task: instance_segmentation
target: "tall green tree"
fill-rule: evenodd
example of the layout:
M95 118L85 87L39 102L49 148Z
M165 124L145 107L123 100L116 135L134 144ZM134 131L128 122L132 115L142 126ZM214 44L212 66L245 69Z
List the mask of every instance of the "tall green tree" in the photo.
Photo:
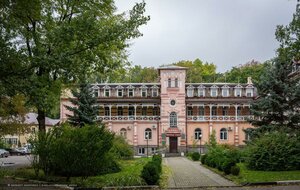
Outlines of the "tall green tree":
M256 131L261 132L277 130L283 130L289 132L299 132L300 122L300 86L299 81L293 80L289 77L291 70L291 64L293 60L300 60L300 9L297 9L296 13L294 14L292 22L287 26L278 26L276 33L276 39L280 42L280 46L277 51L277 57L273 59L273 62L271 66L267 68L258 85L259 98L253 103L252 107L253 113L259 119L251 121L253 125L258 127Z
M97 102L97 98L93 96L93 91L90 84L83 82L85 83L83 83L79 85L79 89L74 89L71 91L73 96L72 98L69 98L69 100L73 105L74 106L69 106L65 105L65 106L69 111L73 112L73 115L67 115L68 117L68 122L74 126L81 127L85 125L94 125L96 122L96 118L98 114L99 108L95 105Z
M173 65L179 66L186 67L188 68L187 73L187 82L191 82L195 83L200 82L214 82L216 78L217 74L216 71L216 65L212 63L205 62L204 64L200 59L196 59L193 61L180 61L176 63L173 63Z
M94 72L99 72L103 73L116 68L122 66L122 61L126 57L125 48L128 47L128 40L134 38L141 36L138 28L149 20L149 16L144 16L145 8L145 2L136 4L128 13L115 14L116 10L113 0L95 0L85 1L81 0L77 1L61 0L26 0L22 1L10 0L0 2L0 22L1 42L8 54L0 55L1 67L3 76L10 76L13 80L17 74L26 78L18 84L14 85L17 81L12 81L8 77L6 80L11 81L11 85L15 88L24 91L29 103L37 109L38 114L39 130L45 131L45 116L59 100L62 84L74 83L84 76ZM6 60L2 61L4 56ZM21 70L18 66L22 66Z
M259 82L260 80L260 78L263 74L269 62L261 63L257 61L253 60L248 62L247 63L233 68L227 72L224 73L222 77L218 78L218 81L221 82L238 83L247 83L247 78L250 76L255 84Z

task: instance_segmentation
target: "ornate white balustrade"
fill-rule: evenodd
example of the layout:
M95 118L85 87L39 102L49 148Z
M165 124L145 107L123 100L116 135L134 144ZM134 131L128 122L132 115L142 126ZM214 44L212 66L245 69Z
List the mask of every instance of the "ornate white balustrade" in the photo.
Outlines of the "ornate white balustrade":
M160 119L160 116L97 116L97 120L104 121L156 121Z
M187 121L247 121L247 119L252 119L253 117L254 116L249 116L249 115L247 116L187 116Z

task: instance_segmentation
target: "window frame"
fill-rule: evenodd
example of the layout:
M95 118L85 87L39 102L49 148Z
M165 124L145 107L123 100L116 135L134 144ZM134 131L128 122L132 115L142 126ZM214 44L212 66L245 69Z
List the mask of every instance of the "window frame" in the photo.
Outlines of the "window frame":
M152 130L150 128L146 128L144 132L144 140L152 140ZM147 137L148 134L148 139Z
M200 128L196 128L194 131L194 139L197 140L203 139L202 138L202 130ZM200 137L200 135L201 135L201 136Z
M129 88L128 91L128 97L134 97L134 89L133 88ZM132 95L129 94L133 93L132 94Z
M178 122L177 113L175 112L171 112L169 116L169 124L170 128L177 128L178 124Z
M120 136L121 136L125 139L127 139L127 130L125 128L121 128L120 131Z
M220 140L228 140L228 130L225 128L221 128L220 131Z
M117 89L117 93L118 97L123 97L123 89Z
M110 97L110 89L104 89L104 97ZM108 93L108 94L107 95L107 93Z

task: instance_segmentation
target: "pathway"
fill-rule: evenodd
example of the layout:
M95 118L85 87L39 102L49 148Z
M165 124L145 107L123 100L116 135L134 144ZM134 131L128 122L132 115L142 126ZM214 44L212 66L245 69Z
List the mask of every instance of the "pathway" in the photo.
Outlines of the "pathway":
M234 186L236 185L232 182L209 170L202 166L201 166L199 162L194 162L184 157L171 157L167 158L164 158L164 163L171 168L172 172L172 175L170 176L169 183L169 188L195 187L221 186Z

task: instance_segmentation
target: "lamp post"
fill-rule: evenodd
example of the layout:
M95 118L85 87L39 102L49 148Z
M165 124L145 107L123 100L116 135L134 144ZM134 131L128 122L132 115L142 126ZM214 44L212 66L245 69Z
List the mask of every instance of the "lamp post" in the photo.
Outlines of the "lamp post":
M148 142L149 134L145 134L147 135L145 136L147 141L147 158L148 156Z
M201 156L201 144L202 134L199 134L199 141L200 143L199 152Z

